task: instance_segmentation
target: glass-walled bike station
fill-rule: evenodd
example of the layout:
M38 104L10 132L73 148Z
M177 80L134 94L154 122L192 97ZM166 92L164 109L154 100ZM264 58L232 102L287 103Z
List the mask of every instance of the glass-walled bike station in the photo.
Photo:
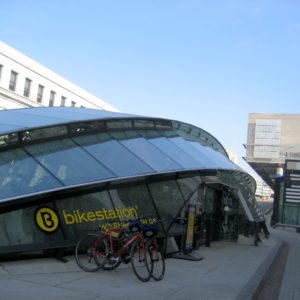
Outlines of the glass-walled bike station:
M222 145L206 131L191 125L176 121L135 116L87 109L65 108L35 108L0 112L0 224L2 231L0 238L0 253L9 253L72 247L83 234L108 226L119 227L124 225L123 220L133 219L138 216L147 216L146 222L156 219L161 219L159 236L173 240L170 252L183 251L190 242L193 248L221 239L235 240L247 224L264 221L254 197L255 184L253 179L236 165L230 162ZM189 233L193 235L192 239L188 238ZM15 120L16 124L10 124Z

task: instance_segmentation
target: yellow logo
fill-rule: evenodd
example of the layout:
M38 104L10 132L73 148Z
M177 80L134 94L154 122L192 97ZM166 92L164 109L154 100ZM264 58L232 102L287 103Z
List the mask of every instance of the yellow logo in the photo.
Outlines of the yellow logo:
M78 209L73 209L75 210L67 212L64 210L62 211L65 223L69 225L70 224L72 224L98 221L109 220L113 220L119 218L123 218L136 217L138 216L137 211L138 207L137 206L135 207L124 208L116 207L118 208L108 210L104 208L102 210L83 212Z
M35 214L35 219L36 223L40 228L41 229L46 232L53 232L56 230L57 230L59 224L59 220L57 215L55 211L49 208L45 207L38 209Z

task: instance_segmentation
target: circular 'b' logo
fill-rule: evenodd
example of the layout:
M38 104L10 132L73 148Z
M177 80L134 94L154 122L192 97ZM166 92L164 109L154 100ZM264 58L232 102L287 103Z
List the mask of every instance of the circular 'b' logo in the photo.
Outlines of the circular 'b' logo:
M59 224L59 220L57 215L55 211L49 208L45 207L38 209L35 214L35 219L36 223L39 227L41 229L46 232L53 232L57 230Z

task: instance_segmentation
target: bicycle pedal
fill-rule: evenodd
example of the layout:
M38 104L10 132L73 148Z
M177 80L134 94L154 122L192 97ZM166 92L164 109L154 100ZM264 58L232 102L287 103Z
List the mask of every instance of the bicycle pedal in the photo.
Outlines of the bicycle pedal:
M109 259L108 264L112 265L120 261L120 258L116 257L113 257Z

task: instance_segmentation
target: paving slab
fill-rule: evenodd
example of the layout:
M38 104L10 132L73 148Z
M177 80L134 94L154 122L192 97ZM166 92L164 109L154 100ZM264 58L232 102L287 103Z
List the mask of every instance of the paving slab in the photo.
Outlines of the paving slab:
M286 242L289 246L289 250L286 263L279 295L279 300L296 300L300 299L300 260L299 256L300 250L300 234L296 232L295 228L276 228L276 230L272 230L272 235L276 238L280 239Z
M152 280L145 283L140 282L134 275L130 265L123 264L117 269L110 271L85 272L78 268L73 256L66 257L68 262L64 263L53 258L48 258L1 262L0 267L0 280L1 294L0 299L40 299L44 300L53 299L81 299L86 300L101 299L130 300L135 299L152 300L187 299L191 300L196 299L239 299L245 289L251 283L252 292L246 289L246 293L251 294L259 283L253 281L261 267L278 246L280 239L272 235L269 239L263 238L259 246L253 246L253 239L241 237L237 243L224 241L211 243L211 247L201 247L196 251L205 257L200 261L192 261L170 258L166 260L166 271L164 279L158 282ZM294 294L300 294L295 289Z

